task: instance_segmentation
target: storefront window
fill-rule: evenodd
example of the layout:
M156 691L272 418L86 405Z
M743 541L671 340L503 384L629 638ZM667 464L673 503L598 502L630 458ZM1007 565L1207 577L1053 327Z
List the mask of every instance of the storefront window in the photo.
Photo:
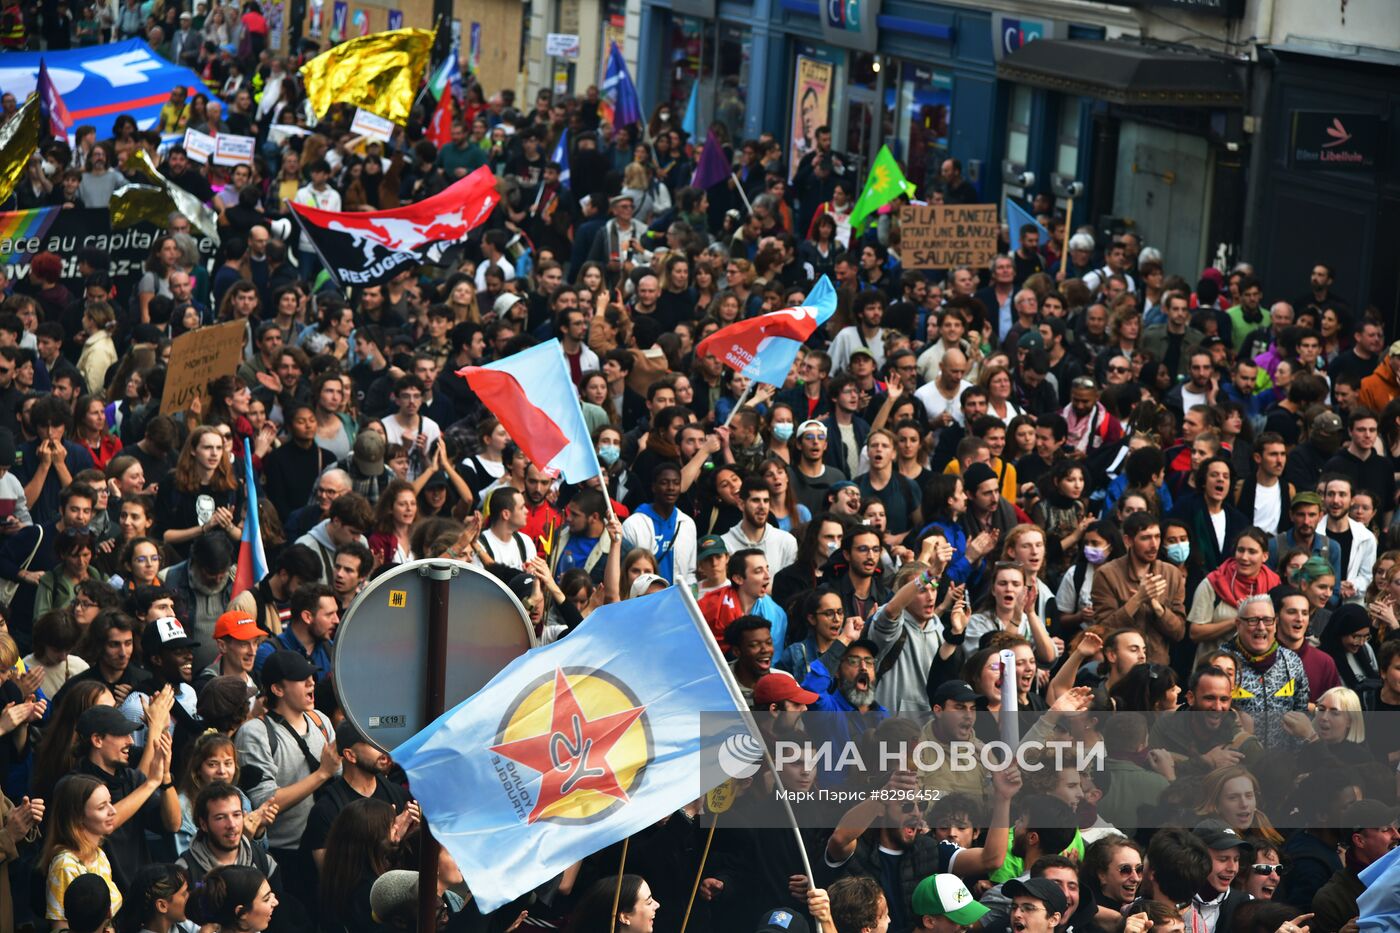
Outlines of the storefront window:
M1032 101L1032 92L1029 87L1017 85L1012 88L1012 95L1008 112L1006 159L1024 166L1028 162Z
M722 123L728 128L731 140L737 141L742 138L749 88L752 42L752 31L745 27L721 22L719 26L718 57L716 71L718 82L715 97L715 120Z
M938 73L928 67L903 61L898 68L897 96L892 87L886 93L894 123L891 148L904 164L907 178L923 188L934 182L942 162L948 156L952 85L951 76ZM890 80L896 77L891 68Z
M700 111L697 122L703 139L704 128L709 124L712 110L709 105L714 96L713 65L714 61L713 24L697 18L677 14L672 16L671 33L671 61L664 78L666 86L662 88L662 99L669 99L682 115L689 102L692 85L699 80L700 88L697 97Z
M880 76L875 67L876 57L870 53L854 52L850 55L848 78L845 84L845 104L843 108L845 115L845 151L858 171L862 170L866 160L871 154L871 143L877 129L875 111L878 103L877 90Z
M1080 104L1078 98L1062 97L1060 101L1057 131L1056 160L1056 172L1070 178L1077 177L1078 169L1080 129Z

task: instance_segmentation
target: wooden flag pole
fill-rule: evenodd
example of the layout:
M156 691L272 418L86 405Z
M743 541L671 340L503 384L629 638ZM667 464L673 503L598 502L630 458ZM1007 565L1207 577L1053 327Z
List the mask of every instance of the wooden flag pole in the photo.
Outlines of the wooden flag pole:
M718 814L716 814L709 829L704 847L681 926L680 933L685 933L699 887L702 880L705 866L718 821Z
M630 836L624 838L622 851L620 859L611 915L610 928L611 933L616 933L617 920L621 891L621 887L624 875Z

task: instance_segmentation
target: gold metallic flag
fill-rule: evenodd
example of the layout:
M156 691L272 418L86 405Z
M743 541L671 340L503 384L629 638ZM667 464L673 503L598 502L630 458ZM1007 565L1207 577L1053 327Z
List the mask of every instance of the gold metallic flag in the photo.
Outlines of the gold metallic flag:
M131 180L138 183L125 188L153 188L164 196L163 216L153 214L155 201L153 195L145 191L131 192L123 205L122 211L135 217L119 224L117 199L125 189L120 189L115 193L112 208L113 224L118 227L127 226L140 220L148 220L165 229L169 223L169 214L177 210L190 220L192 226L218 243L220 239L218 234L217 215L186 190L172 183L155 168L144 151L138 148L129 155L122 171Z
M23 175L30 158L37 150L39 145L40 126L39 97L33 94L14 116L0 128L0 202L8 198Z
M400 125L406 124L426 72L435 35L433 31L418 29L400 29L355 38L334 47L309 61L300 69L308 99L318 116L324 116L334 103L353 104Z
M162 228L168 227L170 215L176 210L174 203L165 190L153 186L138 184L127 184L116 189L110 201L111 222L113 229L123 229L144 221Z

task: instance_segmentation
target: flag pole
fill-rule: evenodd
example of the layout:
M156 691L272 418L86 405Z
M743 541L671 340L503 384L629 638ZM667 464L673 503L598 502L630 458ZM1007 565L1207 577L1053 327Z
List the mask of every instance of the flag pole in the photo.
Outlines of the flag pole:
M816 889L815 881L806 848L779 771L729 665L724 656L689 587L676 587L681 591L694 623L699 630L724 683L729 691L745 727L762 749L763 761L773 778L775 792L786 814L807 880L809 890ZM825 929L820 921L816 921L817 933L824 933Z
M1064 232L1062 241L1061 262L1061 276L1067 278L1068 248L1068 242L1071 236L1074 198L1068 197Z
M734 182L737 190L749 214L752 214L752 206L742 185L737 178L736 173L731 170L730 177Z
M714 814L714 818L711 823L690 895L679 933L685 933L699 887L702 880L705 866L720 814Z
M304 237L310 242L315 253L321 261L331 280L343 294L345 287L337 275L334 267L321 252L319 246L306 228L302 218L298 212L291 210L290 212L295 219Z
M617 917L624 874L630 836L623 838L622 854L620 858L610 921L610 933L616 933Z
M747 402L753 393L757 381L751 378L749 383L724 421L723 426L728 427L737 413Z

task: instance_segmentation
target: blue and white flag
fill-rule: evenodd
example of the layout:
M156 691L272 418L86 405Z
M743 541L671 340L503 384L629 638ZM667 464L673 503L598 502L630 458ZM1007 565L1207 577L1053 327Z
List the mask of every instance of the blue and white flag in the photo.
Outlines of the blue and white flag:
M1371 931L1393 931L1400 927L1400 847L1389 850L1387 854L1361 871L1358 877L1367 887L1357 898L1357 905L1359 910L1358 929L1364 933Z
M615 128L644 121L638 93L618 45L614 41L610 47L602 90L602 95L611 114L610 122Z
M569 189L571 176L568 155L568 131L566 127L561 134L559 141L550 157L551 161L556 162L560 167L560 185Z
M1019 248L1021 229L1026 226L1033 226L1040 232L1040 247L1044 247L1049 243L1050 233L1044 226L1040 224L1032 214L1009 197L1006 197L1006 214L1009 231L1009 241L1013 250Z
M601 607L566 638L517 658L478 692L394 751L432 832L458 862L483 914L491 912L551 879L573 863L655 823L712 789L704 775L717 773L702 763L719 761L727 734L707 734L705 725L731 717L702 717L702 711L741 714L747 712L715 642L689 591L673 587L651 595Z

